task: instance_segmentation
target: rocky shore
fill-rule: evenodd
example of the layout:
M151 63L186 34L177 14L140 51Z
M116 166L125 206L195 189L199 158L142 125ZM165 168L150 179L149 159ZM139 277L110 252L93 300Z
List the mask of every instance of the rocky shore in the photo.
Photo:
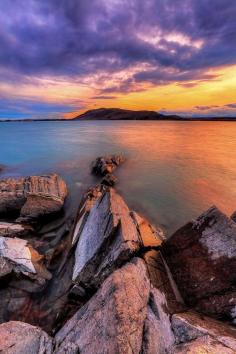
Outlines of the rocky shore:
M67 353L94 354L185 354L189 353L228 354L236 353L236 221L235 213L230 219L214 206L195 220L191 221L167 239L161 229L150 224L145 218L129 208L123 199L107 181L117 181L112 173L125 158L113 155L98 158L92 165L92 172L101 177L101 183L89 189L83 196L74 221L64 218L63 208L68 192L65 182L58 175L34 176L26 178L0 180L0 352L8 354L63 354Z

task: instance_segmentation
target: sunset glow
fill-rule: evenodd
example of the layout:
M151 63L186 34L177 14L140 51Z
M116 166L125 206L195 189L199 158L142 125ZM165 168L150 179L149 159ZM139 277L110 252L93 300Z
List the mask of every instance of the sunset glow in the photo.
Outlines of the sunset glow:
M6 0L0 3L0 42L1 46L0 63L0 118L72 118L88 109L103 107L117 107L129 109L145 109L191 116L236 116L236 29L235 25L236 5L232 0L211 2L204 0L181 1L178 5L176 1L151 0L147 3L137 0L127 3L122 0L60 1L39 2L35 0L25 1L15 0L13 6L11 0Z

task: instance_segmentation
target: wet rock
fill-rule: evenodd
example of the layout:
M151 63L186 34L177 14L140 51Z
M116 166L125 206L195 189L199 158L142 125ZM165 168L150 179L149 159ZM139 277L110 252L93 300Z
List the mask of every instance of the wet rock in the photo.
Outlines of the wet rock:
M67 193L67 188L65 183L59 176L55 175L34 176L23 178L9 178L0 180L0 214L10 215L18 213L23 220L33 220L48 215L57 213L62 209Z
M33 249L28 245L27 241L18 238L14 238L0 237L0 256L1 262L0 274L5 275L13 271L16 273L21 273L32 278L37 278L41 282L45 280L50 278L50 273L40 264L42 259L38 252Z
M163 247L164 255L175 280L184 299L189 306L193 306L204 313L215 316L219 318L228 318L234 321L236 317L236 298L235 294L236 290L236 273L231 270L236 269L236 223L222 213L217 208L213 207L194 221L189 223L179 230L169 239L165 243Z
M101 184L112 187L117 183L117 178L113 175L109 173L110 174L105 175L102 180L101 183Z
M92 165L92 173L93 173L100 176L104 176L108 174L111 174L119 165L125 161L125 158L121 155L107 155L109 156L99 157L98 157Z
M5 170L5 166L1 164L0 165L0 174Z
M150 285L146 272L146 268L144 263L140 258L132 263L129 263L115 272L105 280L98 292L91 298L89 302L76 313L57 334L55 338L57 345L56 353L66 353L73 343L76 348L70 353L77 353L78 349L80 354L100 354L105 353L109 354L118 353L122 354L139 353L142 346L143 325L147 314L147 305L149 297Z
M38 328L22 322L12 321L0 325L0 352L6 354L51 354L53 349L52 340L45 332Z
M115 269L133 256L144 244L146 239L145 237L148 231L148 236L153 245L159 246L162 240L163 234L153 229L151 231L147 228L140 233L136 223L133 218L131 213L128 207L122 198L116 193L114 189L107 189L93 206L85 220L83 214L77 224L78 234L73 236L78 240L75 257L75 263L73 275L73 280L78 283L87 287L96 287Z
M33 230L31 226L17 223L13 223L1 222L0 220L0 236L3 237L19 237L19 238L27 236L29 233L33 232Z

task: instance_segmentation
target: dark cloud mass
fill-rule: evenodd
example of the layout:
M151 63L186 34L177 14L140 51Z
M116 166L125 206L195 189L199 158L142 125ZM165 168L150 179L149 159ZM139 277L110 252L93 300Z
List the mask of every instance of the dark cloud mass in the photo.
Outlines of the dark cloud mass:
M77 78L106 71L110 74L137 66L138 68L133 77L133 81L154 83L177 82L182 82L205 78L212 79L204 71L216 66L236 63L236 2L232 0L132 0L128 1L120 0L5 0L0 2L0 70L4 72L5 81L13 72L23 75L54 75Z

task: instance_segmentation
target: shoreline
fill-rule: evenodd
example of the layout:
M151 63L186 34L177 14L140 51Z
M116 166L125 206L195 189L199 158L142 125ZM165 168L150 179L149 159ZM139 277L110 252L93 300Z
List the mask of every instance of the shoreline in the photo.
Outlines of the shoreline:
M198 350L214 353L216 342L219 352L232 354L236 348L235 317L236 300L233 269L236 262L236 233L235 212L230 219L214 206L194 220L183 226L167 239L162 229L154 226L145 218L129 208L125 201L114 188L117 182L114 172L126 159L120 155L99 156L92 164L90 172L100 178L100 182L86 191L78 204L78 212L74 218L64 219L63 212L68 192L65 182L58 175L33 176L0 180L0 220L4 220L3 214L11 216L12 220L0 221L0 276L3 285L0 290L0 338L7 336L8 340L0 342L0 351L5 351L13 342L11 354L18 354L20 349L24 351L30 346L33 354L38 354L45 350L48 354L77 353L92 354L103 353L116 354L118 347L121 354L129 353L131 347L133 353L168 353L175 354Z

